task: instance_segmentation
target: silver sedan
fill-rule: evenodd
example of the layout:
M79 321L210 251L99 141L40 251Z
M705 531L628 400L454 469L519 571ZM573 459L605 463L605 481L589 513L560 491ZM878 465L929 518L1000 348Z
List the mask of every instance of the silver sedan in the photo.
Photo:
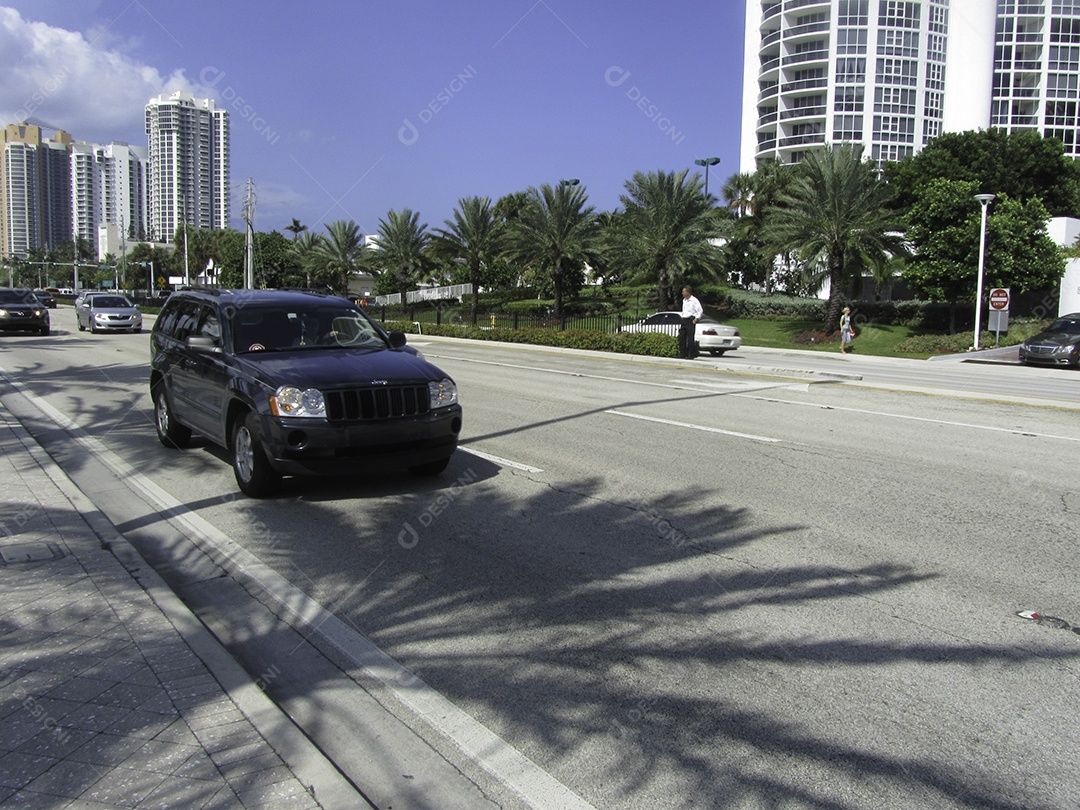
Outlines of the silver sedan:
M83 331L88 329L93 333L105 331L125 331L140 332L142 328L142 314L125 296L110 294L96 294L85 298L76 310L78 330Z

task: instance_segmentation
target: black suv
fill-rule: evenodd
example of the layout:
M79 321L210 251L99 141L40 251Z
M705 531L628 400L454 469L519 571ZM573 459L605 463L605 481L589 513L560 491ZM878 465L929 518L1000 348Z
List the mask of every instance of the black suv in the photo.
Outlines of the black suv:
M163 307L151 333L151 391L159 440L167 447L185 447L193 431L228 450L239 489L255 498L273 493L283 474L344 474L400 467L425 476L443 472L456 448L463 420L455 384L445 373L406 348L404 332L385 332L360 308L345 299L320 294L274 290L193 290L174 293Z

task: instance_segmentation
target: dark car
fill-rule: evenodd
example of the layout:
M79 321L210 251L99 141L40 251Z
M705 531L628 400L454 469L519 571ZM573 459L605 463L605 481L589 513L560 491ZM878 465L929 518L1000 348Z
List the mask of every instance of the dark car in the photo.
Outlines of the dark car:
M47 308L56 309L57 303L53 293L48 290L42 289L35 289L34 292L35 295Z
M1072 313L1056 319L1049 327L1023 342L1019 349L1019 358L1021 363L1060 365L1076 368L1080 367L1080 313Z
M151 332L151 388L158 438L167 447L185 447L194 431L228 451L239 488L255 498L273 493L283 475L338 475L401 468L426 476L443 472L457 446L463 418L455 384L447 374L415 354L404 350L404 332L386 332L351 301L327 295L284 291L178 291L168 298Z
M30 289L14 288L0 288L0 331L25 331L36 332L42 335L48 335L50 331L50 317L47 309Z

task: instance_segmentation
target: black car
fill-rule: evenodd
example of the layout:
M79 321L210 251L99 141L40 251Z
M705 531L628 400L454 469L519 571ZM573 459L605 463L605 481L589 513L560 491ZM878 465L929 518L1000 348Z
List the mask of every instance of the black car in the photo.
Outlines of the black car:
M34 292L35 296L48 308L55 309L57 305L56 299L53 294L47 290L41 289L35 289Z
M1080 368L1080 313L1071 313L1057 319L1047 328L1022 343L1019 349L1019 358L1021 363L1060 365Z
M404 348L404 332L386 332L351 301L327 295L284 291L177 291L165 302L151 334L151 388L158 438L167 447L185 447L193 431L228 450L238 485L249 496L271 495L283 475L333 475L401 468L426 476L443 472L457 446L463 418L455 384L444 372Z
M36 332L42 335L48 335L50 331L50 317L47 309L30 289L14 288L0 288L0 331L25 331Z

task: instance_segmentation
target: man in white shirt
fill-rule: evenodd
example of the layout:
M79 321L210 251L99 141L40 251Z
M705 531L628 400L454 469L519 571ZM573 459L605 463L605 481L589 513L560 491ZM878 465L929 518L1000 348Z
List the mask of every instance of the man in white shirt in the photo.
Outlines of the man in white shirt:
M679 357L686 359L693 359L697 356L696 341L696 323L703 314L703 309L698 299L693 295L690 287L682 287L682 294L683 298L679 336Z

